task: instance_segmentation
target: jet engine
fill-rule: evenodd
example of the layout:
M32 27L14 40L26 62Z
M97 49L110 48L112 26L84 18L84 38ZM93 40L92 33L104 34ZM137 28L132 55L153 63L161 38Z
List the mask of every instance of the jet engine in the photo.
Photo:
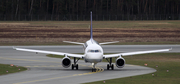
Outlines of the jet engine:
M62 65L64 68L68 68L71 64L71 61L69 57L64 57L62 60Z
M116 59L116 66L119 68L123 68L125 64L125 59L121 57L120 57Z

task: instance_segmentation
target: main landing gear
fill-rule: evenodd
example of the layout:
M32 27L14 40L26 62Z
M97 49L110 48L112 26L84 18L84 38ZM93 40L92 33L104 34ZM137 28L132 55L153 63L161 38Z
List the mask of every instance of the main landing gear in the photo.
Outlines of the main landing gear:
M74 64L72 64L72 69L73 71L75 67L77 71L78 69L78 64L76 64L79 60L80 59L79 57L76 61L76 57L74 57Z
M114 70L114 64L112 64L112 59L111 57L108 61L107 57L106 60L110 63L108 64L107 65L107 69L108 71L111 67L112 70Z

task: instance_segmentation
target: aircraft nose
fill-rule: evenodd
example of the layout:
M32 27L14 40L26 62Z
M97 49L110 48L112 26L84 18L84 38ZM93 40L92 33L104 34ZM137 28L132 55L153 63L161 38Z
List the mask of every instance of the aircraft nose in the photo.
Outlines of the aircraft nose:
M102 57L103 55L99 53L88 53L87 56L88 59L102 59Z
M94 54L96 53L91 53L90 55L90 53L85 56L87 56L86 59L88 62L97 63L102 61L103 57L103 55L101 54L96 54L98 53Z

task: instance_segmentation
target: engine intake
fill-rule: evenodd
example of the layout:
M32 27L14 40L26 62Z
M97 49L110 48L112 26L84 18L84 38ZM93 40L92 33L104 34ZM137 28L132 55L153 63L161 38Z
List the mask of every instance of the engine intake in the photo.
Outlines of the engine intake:
M119 68L123 68L125 64L125 59L121 57L120 57L116 59L116 66Z
M69 57L64 57L62 60L62 65L64 68L68 68L71 64L71 61Z

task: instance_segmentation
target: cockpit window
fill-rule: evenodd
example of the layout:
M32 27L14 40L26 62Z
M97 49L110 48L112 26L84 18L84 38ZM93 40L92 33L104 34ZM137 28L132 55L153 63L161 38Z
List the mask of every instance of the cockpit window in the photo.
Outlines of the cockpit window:
M90 52L94 52L94 50L90 50Z
M95 53L97 53L101 51L99 50L88 50L88 52Z
M95 50L95 52L99 52L99 50Z

